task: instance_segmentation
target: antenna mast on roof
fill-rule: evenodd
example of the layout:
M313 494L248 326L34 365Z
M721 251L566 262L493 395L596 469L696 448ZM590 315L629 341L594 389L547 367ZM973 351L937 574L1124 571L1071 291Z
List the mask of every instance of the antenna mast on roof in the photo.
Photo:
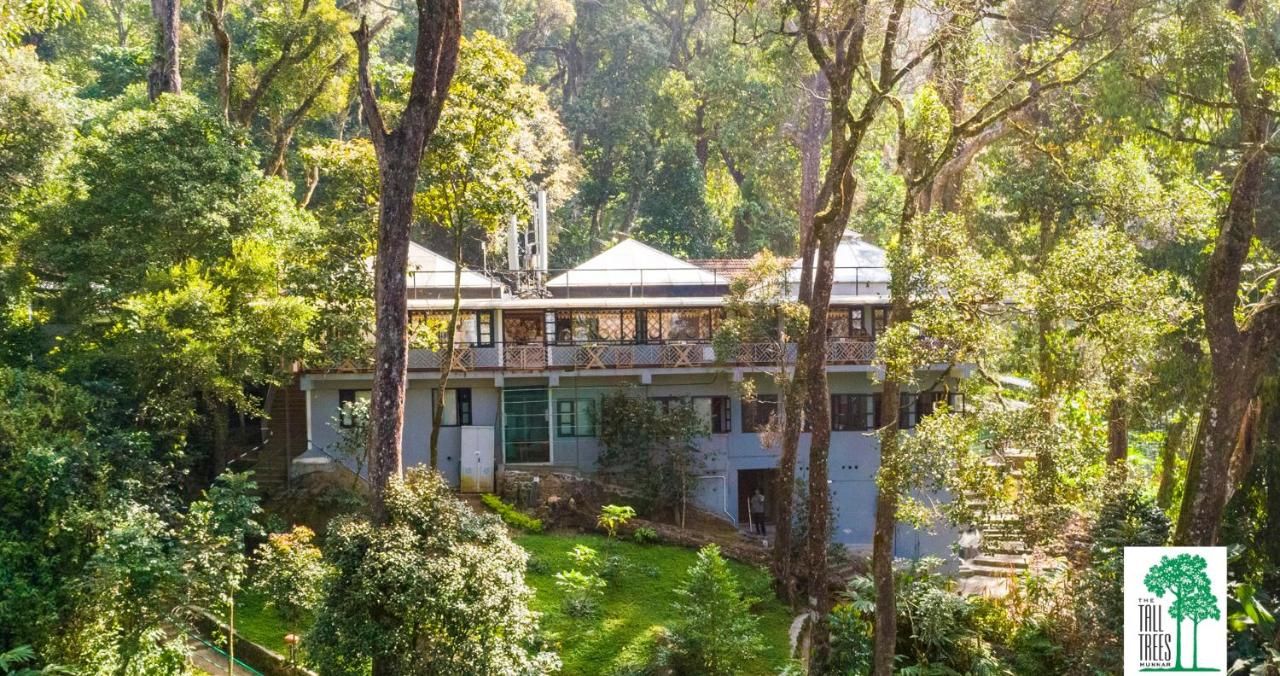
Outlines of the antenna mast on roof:
M546 295L545 286L549 262L549 229L546 191L541 189L536 192L531 228L521 228L518 218L514 215L509 218L507 232L508 270L513 279L517 295L523 297L538 297Z

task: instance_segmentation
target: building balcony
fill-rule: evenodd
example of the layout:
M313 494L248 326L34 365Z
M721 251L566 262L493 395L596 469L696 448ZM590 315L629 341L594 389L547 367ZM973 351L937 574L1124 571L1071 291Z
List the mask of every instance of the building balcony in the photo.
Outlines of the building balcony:
M740 345L731 359L719 360L711 343L706 341L672 341L658 344L611 343L565 344L496 343L491 346L461 346L454 350L451 370L456 372L483 371L520 372L618 370L660 368L709 368L728 366L766 367L780 363L794 363L798 351L795 344L749 343ZM834 339L827 343L827 361L833 365L869 365L874 357L874 343L869 341ZM409 369L421 371L440 371L444 363L444 351L410 350Z

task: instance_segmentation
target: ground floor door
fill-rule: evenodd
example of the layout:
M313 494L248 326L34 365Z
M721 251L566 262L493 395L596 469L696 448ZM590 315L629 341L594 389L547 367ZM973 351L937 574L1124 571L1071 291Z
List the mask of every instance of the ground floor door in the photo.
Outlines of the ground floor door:
M750 518L749 499L758 488L765 497L766 521L767 526L774 526L777 512L775 496L777 469L772 469L738 470L738 515L739 527L748 528L751 523Z
M462 426L461 431L461 463L460 491L465 493L478 492L494 492L494 428L490 426Z
M547 387L534 388L510 389L503 390L502 419L502 433L505 462L509 464L528 463L551 463L549 398Z

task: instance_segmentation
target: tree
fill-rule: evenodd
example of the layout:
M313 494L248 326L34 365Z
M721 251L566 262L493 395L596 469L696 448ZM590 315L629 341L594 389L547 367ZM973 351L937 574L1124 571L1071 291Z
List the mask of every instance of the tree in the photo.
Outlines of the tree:
M643 199L639 208L640 221L637 230L640 239L674 255L689 258L705 258L714 256L719 235L706 201L703 171L694 154L694 149L686 143L674 141L668 143L662 150L652 183L652 188Z
M419 218L444 229L449 235L455 263L453 303L445 331L443 364L452 364L460 312L463 247L466 238L485 240L506 224L508 217L528 213L526 183L532 167L520 156L517 141L521 120L532 117L526 88L520 84L524 65L495 38L479 31L461 43L458 69L452 82L449 102L427 147L421 189L414 201ZM437 467L440 435L450 371L442 368L433 411L430 451L430 467Z
M657 512L670 511L683 529L687 506L702 468L701 453L695 440L708 436L710 431L689 400L683 399L659 403L621 387L607 395L600 402L600 438L603 448L600 455L599 464L605 473L624 485L637 489L647 504L644 508Z
M1168 592L1175 598L1169 608L1169 613L1176 626L1175 652L1176 656L1174 669L1182 670L1182 620L1192 619L1196 626L1202 619L1217 618L1217 598L1212 594L1210 581L1205 571L1208 564L1202 556L1187 554L1181 554L1174 557L1162 556L1160 562L1151 568L1144 577L1144 584L1148 591L1161 598Z
M163 94L181 94L182 88L180 54L181 34L181 0L151 0L152 15L157 24L151 69L148 74L148 96L154 102Z
M16 45L27 33L51 29L81 16L83 12L78 0L37 0L33 2L24 0L4 0L0 5L0 15L3 19L0 23L0 49Z
M1139 252L1124 233L1114 230L1083 227L1065 238L1047 257L1034 293L1037 316L1072 325L1065 332L1080 352L1095 351L1100 373L1101 387L1108 399L1108 464L1124 469L1128 450L1128 419L1131 400L1151 374L1159 339L1179 327L1186 308L1169 292L1174 286L1170 275L1147 271L1139 259Z
M409 234L413 217L414 197L425 144L437 126L456 66L461 35L461 0L417 0L417 34L408 99L393 130L389 130L370 77L370 42L373 34L365 16L354 34L358 51L358 79L361 102L378 162L380 206L375 269L375 360L371 407L370 478L374 519L381 522L385 509L385 490L391 478L402 473L402 440L408 357L407 275Z
M1197 586L1187 598L1175 601L1175 605L1181 604L1176 612L1171 606L1170 614L1176 618L1184 617L1193 623L1193 634L1192 669L1198 669L1198 627L1201 622L1207 619L1221 619L1221 614L1218 607L1218 599L1209 590L1207 586Z
M59 169L71 146L78 109L71 85L39 60L34 49L0 47L0 210L0 363L26 363L39 354L37 325L45 313L35 310L36 282L22 245L39 226L35 215L47 203Z
M509 538L497 517L477 514L453 495L444 480L434 471L415 469L387 484L385 519L377 526L361 518L344 517L331 525L325 555L336 571L307 640L307 659L324 674L364 674L372 663L394 673L445 673L478 676L497 673L534 676L559 667L553 654L541 651L536 640L536 615L527 608L533 594L523 581L526 553Z
M1250 280L1246 277L1259 232L1259 213L1273 152L1269 139L1276 118L1271 103L1275 94L1263 78L1257 77L1251 64L1270 60L1249 32L1257 19L1252 3L1233 1L1206 9L1206 21L1212 22L1192 40L1161 53L1174 56L1179 67L1171 70L1171 81L1157 91L1171 91L1169 105L1193 105L1204 115L1204 94L1223 103L1212 115L1226 117L1223 126L1213 128L1220 138L1210 139L1211 146L1230 150L1230 190L1225 206L1221 209L1211 254L1206 262L1202 303L1212 378L1205 410L1192 452L1174 542L1184 545L1213 545L1217 540L1226 503L1252 458L1238 456L1237 449L1248 450L1249 444L1241 444L1251 399L1256 395L1264 368L1280 350L1280 307L1275 286L1259 282L1270 274ZM1182 127L1191 117L1184 112L1176 118L1156 119L1149 129L1177 142L1203 145L1203 137ZM1200 40L1232 45L1229 49L1205 50ZM1219 74L1218 78L1204 79L1205 68ZM1191 90L1182 89L1184 79Z
M714 339L717 359L723 362L736 362L744 349L767 345L765 356L772 355L775 363L769 375L782 396L783 451L779 460L779 475L795 477L797 437L787 436L789 419L798 430L802 394L795 390L794 366L789 363L789 345L804 332L809 310L802 302L791 299L788 261L765 250L755 256L748 271L731 280L725 300L725 317L718 325ZM782 505L775 528L775 541L789 543L784 553L775 545L772 567L782 598L795 602L792 536L792 528L795 517L793 509L795 480L776 483L776 500ZM741 395L748 399L754 396L755 381L743 379Z
M759 654L762 648L762 636L756 619L750 613L751 600L743 597L737 581L716 544L709 544L700 549L695 563L689 568L687 576L676 590L677 599L673 604L676 615L682 619L671 628L672 642L666 661L680 673L703 673L713 676L736 673L743 664Z
M261 510L253 493L257 489L249 474L225 473L218 476L213 485L201 499L191 504L181 526L179 537L186 556L182 566L189 601L223 612L229 632L227 636L227 674L234 674L235 654L235 617L236 597L243 587L248 575L249 558L246 552L247 538L261 536L261 527L254 519Z
M279 263L288 250L256 237L234 243L232 256L215 267L191 261L151 275L142 290L121 300L117 325L104 335L104 360L139 364L134 380L141 398L141 417L161 429L182 435L189 428L206 435L212 451L212 472L220 472L230 458L229 421L230 412L257 413L259 404L246 388L282 384L286 365L307 355L306 328L314 311L304 299L283 292Z
M177 477L173 456L143 433L118 424L128 416L117 401L39 370L0 367L0 398L7 404L0 408L0 575L7 593L0 597L0 645L32 645L41 655L71 664L93 664L80 647L62 643L77 617L93 618L92 594L84 589L98 571L103 545L122 544L112 552L123 557L135 552L148 573L142 598L175 582L164 545L159 544L164 522L140 505L162 503L161 496ZM130 585L114 584L105 588L118 595L102 607L128 611L153 607L127 595ZM113 539L108 533L124 530L134 513L147 513L146 527L130 531L131 538ZM111 638L105 633L98 647Z
M289 208L293 201L281 186L265 180L256 166L256 156L240 133L209 111L195 96L169 96L151 105L125 99L99 117L78 144L71 179L79 188L59 210L42 218L40 231L26 241L39 278L62 289L68 319L78 322L80 313L107 312L120 297L139 290L151 270L166 269L191 258L207 265L230 255L233 240L252 232L277 228L271 216L301 217ZM134 251L134 256L120 257L119 251Z
M296 0L253 0L245 4L242 18L224 20L225 9L212 2L205 13L219 47L219 99L229 119L246 128L263 129L269 149L264 158L263 171L269 175L287 176L287 155L295 134L307 121L347 108L351 82L349 72L354 53L347 37L354 27L351 15L332 1L315 2ZM237 55L243 62L233 70L230 66L230 47L223 45L219 35L228 32L246 36Z

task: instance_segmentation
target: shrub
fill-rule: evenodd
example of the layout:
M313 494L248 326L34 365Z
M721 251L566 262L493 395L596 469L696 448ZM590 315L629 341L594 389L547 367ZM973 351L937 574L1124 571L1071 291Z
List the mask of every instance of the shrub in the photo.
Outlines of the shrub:
M696 489L697 477L703 473L703 457L696 440L707 437L710 431L689 399L676 400L663 407L645 397L633 386L625 386L602 398L599 439L603 447L599 459L600 466L607 469L607 479L633 488L638 493L637 502L645 511L673 515L682 527L686 508Z
M527 573L538 574L546 574L550 572L550 568L547 562L540 557L531 554L528 559L526 566Z
M1166 543L1170 532L1170 521L1152 498L1131 487L1111 497L1102 507L1090 532L1093 543L1090 552L1090 564L1080 579L1080 588L1076 595L1076 617L1084 646L1077 656L1083 663L1104 671L1120 671L1124 652L1120 640L1123 629L1123 548L1127 546L1157 546Z
M565 612L572 617L593 616L598 608L598 598L603 592L607 584L601 574L605 564L601 560L597 551L590 547L578 544L569 552L575 566L572 570L558 572L555 576L556 584L565 594L563 605Z
M323 597L323 586L330 572L323 560L323 553L313 544L314 532L304 526L294 526L290 532L270 534L266 543L259 546L255 552L256 572L252 585L265 596L267 604L275 608L293 629L302 616L314 612Z
M701 673L711 675L738 673L742 664L757 656L763 648L763 641L757 620L750 612L751 601L740 594L738 582L720 553L718 546L710 544L700 549L696 562L689 568L687 577L676 591L678 598L674 606L680 621L671 628L670 642L660 660L679 673Z
M600 565L600 559L596 550L585 545L577 544L570 552L570 556L577 567L592 573L597 572Z
M565 613L573 617L582 617L594 615L598 609L598 598L602 595L607 584L599 575L584 572L575 569L556 573L555 578L557 587L565 593L563 604Z
M656 531L652 527L643 526L638 528L632 533L632 540L638 544L650 544L658 541L659 537Z
M621 576L632 567L625 557L616 554L612 554L605 557L602 562L599 569L599 575L608 580L614 580Z
M377 526L359 517L340 517L329 528L325 553L336 571L306 641L308 661L322 674L367 674L374 657L388 664L390 673L509 674L544 674L559 667L555 655L541 650L536 615L527 607L534 593L524 584L526 553L512 541L496 517L476 513L455 497L447 483L435 472L416 468L387 486L385 523Z
M825 672L833 674L866 674L871 672L872 662L872 638L873 624L864 613L849 603L842 603L835 606L829 616L829 626L831 646L831 656Z
M604 505L597 519L597 524L606 530L608 537L612 540L616 535L617 529L625 524L635 517L636 513L632 507L615 505Z
M499 516L504 522L513 527L531 533L541 533L543 529L543 524L541 520L523 513L514 507L502 501L498 496L491 494L483 494L481 498L482 502Z

